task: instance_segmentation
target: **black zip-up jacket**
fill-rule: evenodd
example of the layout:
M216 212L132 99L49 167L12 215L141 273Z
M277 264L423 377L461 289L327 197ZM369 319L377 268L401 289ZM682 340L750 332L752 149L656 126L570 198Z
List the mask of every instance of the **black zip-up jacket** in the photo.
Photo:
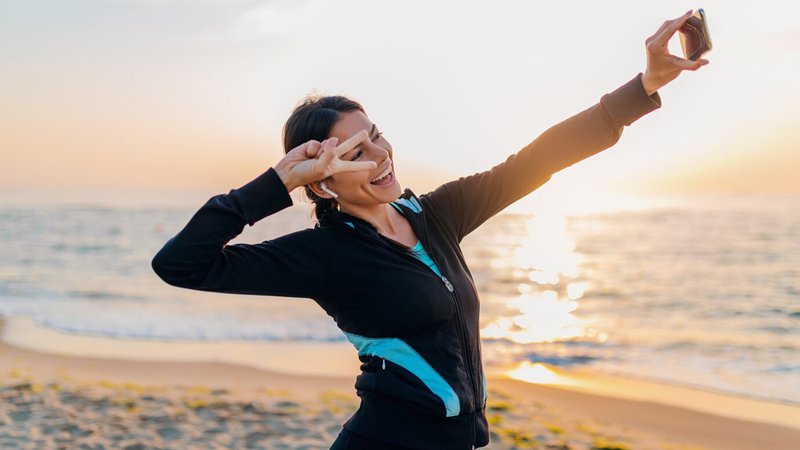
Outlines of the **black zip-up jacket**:
M242 232L243 228L292 205L290 194L272 167L244 186L210 198L191 218L186 226L166 243L152 260L152 268L166 283L183 288L229 293L310 298L321 306L358 350L361 371L354 384L361 406L343 425L349 430L388 443L418 449L465 450L488 445L489 435L485 411L487 398L479 335L479 295L460 247L462 239L488 219L549 180L554 173L616 144L625 126L662 105L658 92L646 95L640 73L613 92L603 95L598 103L553 126L515 154L488 170L448 182L419 197L407 188L392 205L402 213L441 272L441 277L404 247L383 236L367 221L336 210L323 216L314 226L256 244L226 244Z

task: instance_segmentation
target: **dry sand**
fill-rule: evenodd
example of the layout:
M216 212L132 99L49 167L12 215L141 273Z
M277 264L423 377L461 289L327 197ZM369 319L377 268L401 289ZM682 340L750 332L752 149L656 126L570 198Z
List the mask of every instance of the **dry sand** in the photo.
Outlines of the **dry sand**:
M351 377L289 375L225 363L149 362L53 355L0 344L0 448L49 449L144 449L149 448L194 449L260 448L269 449L328 449L348 417L359 407ZM488 377L488 413L492 434L489 449L535 448L540 449L792 449L800 442L800 419L796 427L733 418L650 401L641 401L537 385L506 378ZM781 424L792 423L799 408L783 408Z

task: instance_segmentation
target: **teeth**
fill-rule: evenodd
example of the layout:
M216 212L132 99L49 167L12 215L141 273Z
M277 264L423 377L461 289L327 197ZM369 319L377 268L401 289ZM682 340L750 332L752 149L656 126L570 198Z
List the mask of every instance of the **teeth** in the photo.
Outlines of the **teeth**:
M385 169L383 173L382 173L376 178L371 181L372 182L373 182L377 181L386 176L391 172L391 166L390 166Z

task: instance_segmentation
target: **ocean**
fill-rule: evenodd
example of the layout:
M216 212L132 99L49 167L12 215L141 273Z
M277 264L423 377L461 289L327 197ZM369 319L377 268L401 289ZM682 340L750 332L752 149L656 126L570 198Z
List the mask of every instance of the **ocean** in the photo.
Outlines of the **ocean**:
M569 214L547 210L524 213L501 212L464 239L462 247L481 296L481 332L485 367L533 363L634 377L800 405L800 196L721 195L672 197L669 201L641 196L638 206ZM347 342L333 321L310 299L285 298L200 292L168 286L153 273L149 262L161 246L181 229L208 197L198 196L182 205L122 205L113 203L0 202L0 316L25 317L46 328L79 335L171 341L260 341ZM308 204L297 204L248 228L232 242L259 242L313 225Z

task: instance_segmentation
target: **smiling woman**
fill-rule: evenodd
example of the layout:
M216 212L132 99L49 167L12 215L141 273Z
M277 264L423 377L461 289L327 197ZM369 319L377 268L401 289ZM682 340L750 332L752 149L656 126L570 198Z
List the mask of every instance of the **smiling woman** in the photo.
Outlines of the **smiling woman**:
M503 162L487 170L455 179L419 197L409 188L401 190L394 173L393 150L359 103L342 96L309 97L296 107L284 126L284 158L248 184L210 198L175 237L169 240L153 259L152 268L168 284L191 289L230 293L311 298L323 308L357 350L362 370L354 383L361 407L344 423L342 433L333 445L334 449L389 448L464 450L488 445L490 433L486 415L487 387L483 369L479 328L480 299L460 246L462 239L505 208L544 184L557 172L616 144L625 128L662 105L656 90L680 71L699 68L661 53L662 45L684 20L684 16L664 24L648 42L648 72L640 73L589 107L553 126ZM243 228L293 205L290 192L301 185L315 204L316 226L259 243L227 245ZM525 302L520 310L536 315L536 308Z
M459 247L463 238L501 210L545 183L555 172L615 144L625 126L661 106L659 94L647 95L639 74L591 107L557 124L502 163L486 171L453 180L420 197L408 188L402 191L392 173L392 148L357 103L341 96L308 99L294 111L285 128L285 158L248 184L211 198L153 259L153 269L171 285L207 291L311 298L324 309L358 351L361 370L354 387L362 402L333 446L338 449L366 447L460 450L486 446L490 440L486 415L487 392L480 348L478 292ZM293 204L289 192L301 185L316 203L317 225L258 244L226 244L244 228ZM413 435L395 433L397 429L415 430ZM387 179L384 185L372 183L383 176ZM339 194L335 199L326 190Z
M311 97L305 99L293 112L284 126L284 149L287 154L293 149L305 143L315 144L330 138L343 142L361 130L368 130L368 140L363 141L339 156L342 160L354 162L375 161L377 168L375 172L353 171L344 171L305 185L305 193L315 204L315 214L318 220L327 212L333 209L338 209L344 202L346 210L359 211L359 205L370 204L380 204L384 206L399 196L400 188L394 175L394 169L391 158L393 148L377 129L375 124L370 122L362 105L355 101L342 96ZM389 178L377 183L372 182L391 173ZM363 184L379 187L382 189L371 189ZM373 215L361 211L361 216Z

